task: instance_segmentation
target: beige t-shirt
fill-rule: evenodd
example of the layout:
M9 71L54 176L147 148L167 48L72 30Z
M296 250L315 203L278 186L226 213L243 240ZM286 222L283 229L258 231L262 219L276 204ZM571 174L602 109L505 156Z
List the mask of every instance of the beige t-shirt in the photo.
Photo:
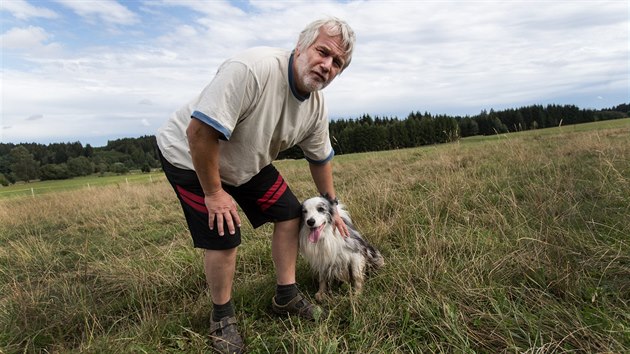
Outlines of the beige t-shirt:
M261 47L251 49L228 60L221 65L212 81L196 98L176 112L171 117L158 131L157 142L161 152L170 163L179 168L194 170L186 133L186 129L191 119L198 119L211 126L223 135L220 145L220 174L223 182L235 186L245 183L276 158L280 152L296 145L302 149L307 160L312 163L325 163L333 157L334 153L330 142L328 128L328 117L323 95L319 91L311 93L308 97L301 97L294 89L291 52L281 49Z

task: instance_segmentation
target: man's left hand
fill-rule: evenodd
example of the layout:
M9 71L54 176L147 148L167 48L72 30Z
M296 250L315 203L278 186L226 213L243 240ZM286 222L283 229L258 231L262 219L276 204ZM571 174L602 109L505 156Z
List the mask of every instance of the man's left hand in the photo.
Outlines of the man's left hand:
M343 220L340 216L339 214L335 214L333 222L335 227L340 233L343 238L348 237L350 234L346 224L345 224Z

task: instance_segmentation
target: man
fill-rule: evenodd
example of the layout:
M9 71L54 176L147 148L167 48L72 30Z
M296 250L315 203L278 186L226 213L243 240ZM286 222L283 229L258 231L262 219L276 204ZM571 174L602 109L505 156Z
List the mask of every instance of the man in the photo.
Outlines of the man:
M311 175L319 192L336 200L330 161L334 154L329 138L327 109L321 91L350 64L355 40L354 32L344 21L334 18L314 21L301 32L294 51L271 48L253 48L228 60L221 65L212 81L195 99L175 113L159 131L157 137L163 168L181 203L195 247L204 249L204 268L213 303L211 334L215 348L223 352L241 352L243 342L237 330L231 295L241 223L236 203L240 206L254 228L273 221L272 256L276 271L276 294L272 300L272 310L281 315L292 314L311 319L318 317L318 308L307 301L299 292L295 283L295 273L298 250L298 233L301 210L300 204L272 163L278 153L295 145L300 146L309 163ZM348 230L338 215L334 221L343 235L348 235Z

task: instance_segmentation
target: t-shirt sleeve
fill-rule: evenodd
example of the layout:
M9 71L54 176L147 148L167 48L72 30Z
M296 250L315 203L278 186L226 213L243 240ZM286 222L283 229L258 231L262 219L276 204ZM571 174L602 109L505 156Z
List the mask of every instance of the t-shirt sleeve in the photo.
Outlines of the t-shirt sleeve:
M221 133L224 140L229 140L234 129L240 119L245 116L251 108L257 92L257 84L253 75L247 66L239 62L226 62L219 69L216 75L209 85L204 88L195 104L191 114L192 118L198 119L211 126L216 130Z
M334 151L331 144L329 134L329 127L327 118L323 118L318 123L314 131L303 140L298 145L302 150L307 161L314 164L324 164L332 159L334 155Z

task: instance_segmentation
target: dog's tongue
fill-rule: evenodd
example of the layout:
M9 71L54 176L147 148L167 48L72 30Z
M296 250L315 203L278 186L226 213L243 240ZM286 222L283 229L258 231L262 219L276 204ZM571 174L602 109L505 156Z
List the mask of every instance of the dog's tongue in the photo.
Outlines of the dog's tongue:
M311 231L309 235L309 241L312 243L316 243L318 240L321 234L321 230L323 229L324 225L319 226L321 227L311 229Z

